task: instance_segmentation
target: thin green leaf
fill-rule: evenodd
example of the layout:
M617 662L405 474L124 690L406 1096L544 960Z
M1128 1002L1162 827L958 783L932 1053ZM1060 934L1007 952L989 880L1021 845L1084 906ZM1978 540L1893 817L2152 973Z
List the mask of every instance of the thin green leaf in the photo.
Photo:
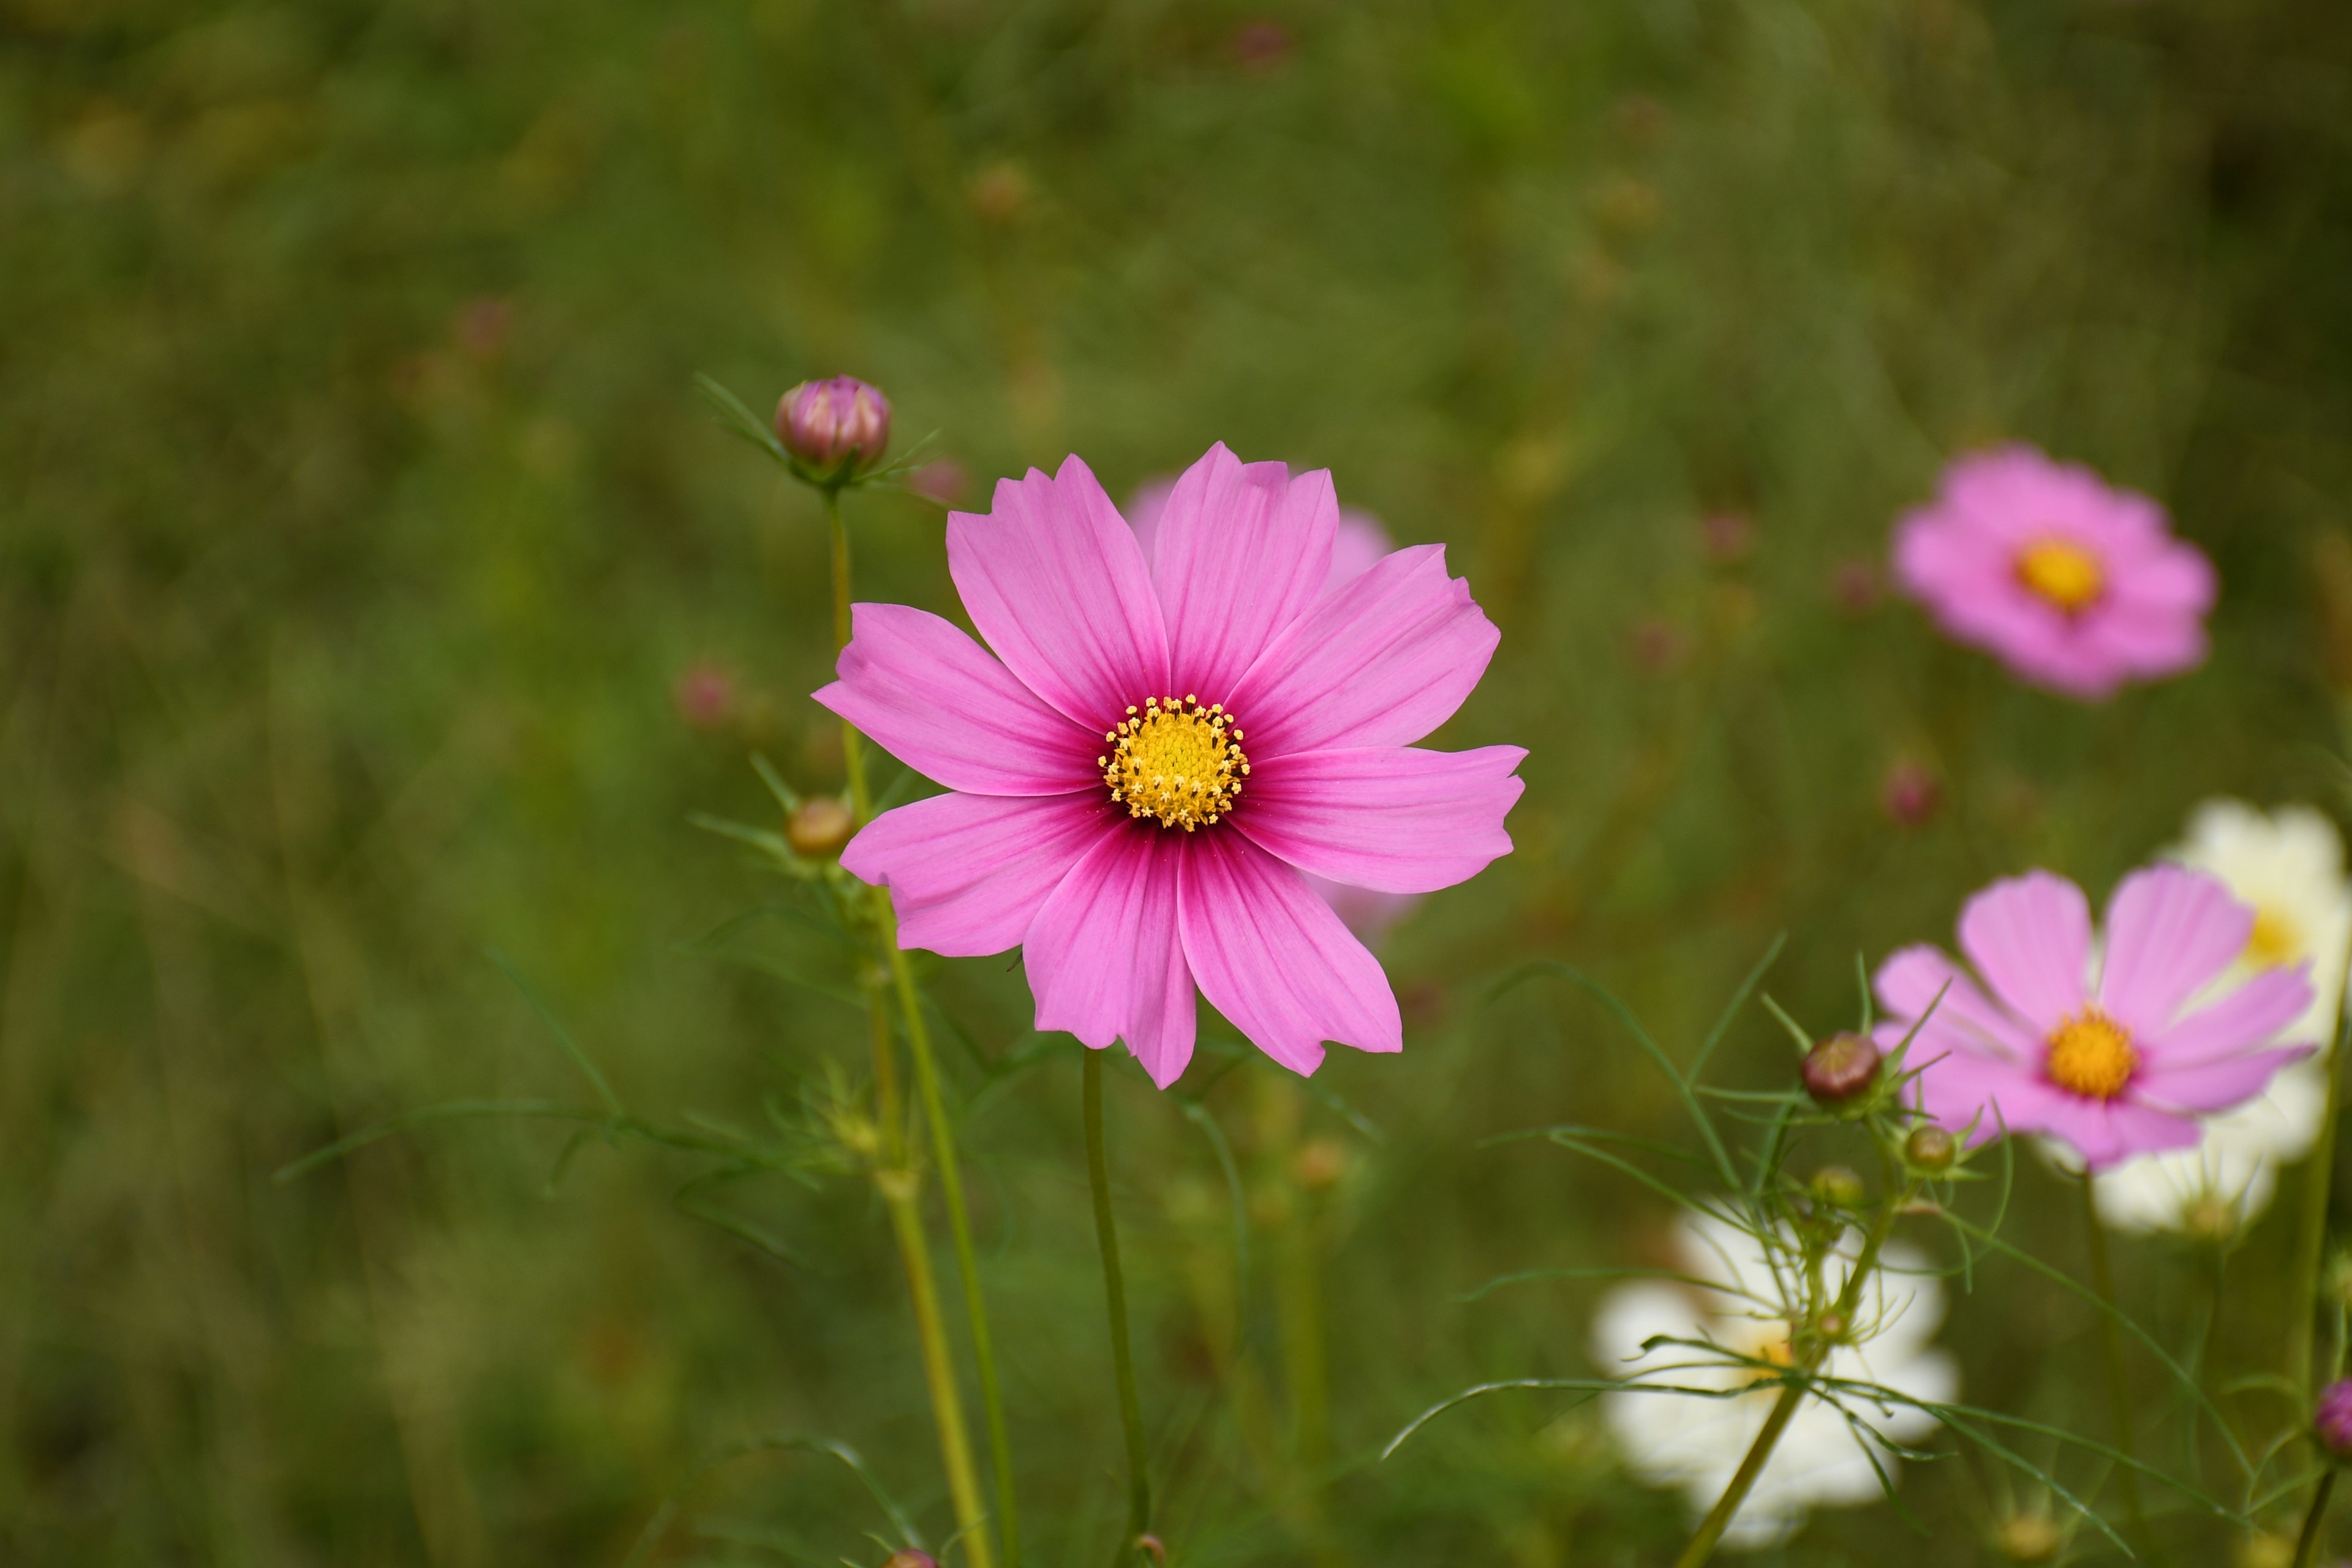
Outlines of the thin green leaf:
M622 1564L624 1568L635 1568L667 1531L677 1513L684 1494L707 1474L736 1459L762 1451L796 1450L831 1455L851 1468L878 1503L906 1546L923 1551L925 1542L907 1515L853 1447L835 1440L782 1433L763 1433L743 1438L720 1447L698 1463L659 1505Z
M609 1112L615 1117L625 1115L625 1108L600 1069L595 1066L526 976L499 950L488 949L488 956L504 973L551 1032L562 1048L592 1084Z

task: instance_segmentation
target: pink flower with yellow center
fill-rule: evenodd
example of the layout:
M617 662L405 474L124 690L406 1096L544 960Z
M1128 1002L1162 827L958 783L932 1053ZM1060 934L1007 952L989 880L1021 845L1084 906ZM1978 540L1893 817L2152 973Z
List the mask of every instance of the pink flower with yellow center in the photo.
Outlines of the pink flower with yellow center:
M1907 1091L1936 1121L1956 1132L1975 1121L1972 1142L2006 1131L2041 1131L2066 1142L2094 1172L2137 1155L2197 1144L2203 1118L2253 1099L2279 1069L2313 1053L2313 1045L2271 1043L2303 1018L2311 1000L2306 964L2262 972L2213 997L2212 983L2231 968L2253 935L2256 914L2213 878L2176 866L2156 866L2126 877L2108 903L2103 943L2095 944L2087 900L2074 883L2043 870L1998 881L1969 899L1958 921L1959 943L1984 987L1936 947L1919 944L1893 953L1874 977L1877 995L1893 1016L1876 1026L1879 1042L1891 1048L1924 1016L1905 1064L1921 1071Z
M2161 679L2196 667L2207 652L2203 620L2216 595L2215 574L2200 551L2172 535L2164 509L2145 495L2109 487L2087 468L2055 462L2032 447L2015 445L1959 458L1947 468L1937 501L1901 519L1894 541L1894 574L1952 637L1995 653L2021 679L2080 699L2103 700L2128 680Z
M998 484L990 514L950 513L946 532L950 574L987 650L944 619L904 605L858 605L835 682L815 698L950 792L885 814L866 826L841 856L851 873L893 890L903 945L964 956L1023 948L1040 1031L1066 1030L1097 1049L1120 1038L1163 1088L1181 1074L1195 1044L1196 991L1276 1061L1310 1074L1331 1040L1372 1052L1402 1049L1399 1007L1380 964L1307 883L1307 873L1386 893L1423 893L1466 879L1511 847L1503 820L1521 791L1516 746L1446 754L1412 746L1452 715L1482 677L1498 636L1434 545L1397 551L1326 592L1339 512L1328 474L1240 462L1220 444L1177 480L1147 550L1081 461Z

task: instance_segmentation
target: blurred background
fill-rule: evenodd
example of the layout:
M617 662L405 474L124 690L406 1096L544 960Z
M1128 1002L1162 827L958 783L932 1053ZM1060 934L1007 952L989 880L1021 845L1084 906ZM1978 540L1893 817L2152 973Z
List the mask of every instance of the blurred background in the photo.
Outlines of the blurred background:
M2336 695L2352 672L2352 9L2326 0L1695 0L1181 3L0 0L0 1558L18 1563L614 1563L700 1455L763 1429L845 1439L943 1536L938 1458L881 1210L854 1178L741 1184L714 1201L797 1263L680 1211L690 1161L593 1142L550 1184L564 1130L488 1120L430 1127L284 1184L272 1172L379 1117L450 1099L590 1097L495 952L529 978L635 1111L675 1123L793 1121L812 1087L864 1071L845 963L785 888L688 816L774 823L752 752L804 791L838 787L838 738L806 698L830 665L821 514L698 404L698 370L764 409L792 382L845 371L887 390L903 447L938 431L925 489L980 508L994 478L1080 451L1117 496L1226 440L1244 457L1324 467L1403 542L1440 541L1505 633L1490 678L1437 743L1528 745L1512 858L1423 905L1383 945L1409 1023L1401 1059L1337 1053L1311 1086L1211 1051L1171 1095L1115 1073L1110 1117L1166 1533L1185 1563L1633 1563L1677 1541L1682 1503L1629 1484L1592 1412L1537 1394L1473 1405L1380 1463L1380 1447L1426 1404L1483 1378L1585 1374L1590 1283L1463 1295L1506 1270L1657 1261L1666 1209L1617 1173L1493 1133L1569 1120L1683 1137L1670 1094L1593 1002L1553 982L1491 994L1528 957L1588 966L1685 1054L1777 931L1791 938L1766 988L1818 1031L1852 1023L1855 956L1947 936L1959 899L1991 875L2042 864L2104 891L2213 792L2336 805ZM1886 531L1957 451L2024 438L2163 500L2224 581L2206 668L2095 708L2022 690L1885 592ZM1107 1558L1123 1506L1069 1048L1029 1035L1026 986L997 959L936 964L1037 1563ZM696 1484L658 1561L743 1563L878 1559L882 1519L845 1469L792 1453L743 1459ZM2088 1312L2014 1268L1981 1274L1946 1329L1972 1401L2097 1431ZM1822 1514L1775 1563L1980 1562L2009 1484L1961 1458L1906 1470L1908 1507ZM952 612L937 504L872 491L849 498L861 595ZM2284 1208L2231 1257L2216 1366L2276 1371ZM2124 1288L2168 1344L2187 1339L2210 1252L2123 1243ZM2079 1268L2065 1192L2023 1169L2017 1236ZM1788 1041L1751 1009L1719 1060L1727 1082L1785 1083ZM2221 1561L2232 1538L2182 1520L2177 1538Z

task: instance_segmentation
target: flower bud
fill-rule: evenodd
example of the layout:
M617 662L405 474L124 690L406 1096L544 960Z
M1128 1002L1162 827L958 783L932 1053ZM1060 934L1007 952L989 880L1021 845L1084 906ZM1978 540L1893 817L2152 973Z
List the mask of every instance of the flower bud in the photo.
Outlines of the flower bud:
M1885 815L1901 828L1921 827L1934 816L1941 803L1941 787L1935 775L1923 765L1908 759L1896 762L1888 771L1882 785L1881 803Z
M2057 1526L2043 1514L2014 1514L2000 1521L1994 1531L1994 1546L2007 1561L2022 1563L2040 1563L2054 1558L2064 1542Z
M891 414L887 400L878 390L853 377L838 376L826 380L803 383L781 398L775 418L776 434L788 452L820 483L838 483L877 463L888 446Z
M1291 1163L1291 1178L1301 1188L1309 1192L1326 1192L1336 1186L1345 1174L1349 1162L1347 1149L1334 1139L1318 1138L1306 1142L1296 1152Z
M1865 1036L1843 1031L1815 1046L1804 1058L1800 1071L1806 1090L1815 1101L1825 1106L1842 1105L1865 1093L1876 1080L1883 1059L1876 1045Z
M851 813L837 798L823 795L807 800L790 813L786 824L786 840L795 853L813 859L837 856L852 836L856 826Z
M1838 1165L1823 1166L1813 1174L1810 1185L1813 1196L1823 1205L1849 1210L1856 1209L1866 1200L1867 1193L1861 1178L1850 1169Z
M928 1553L912 1548L906 1548L895 1552L882 1563L881 1568L940 1568L937 1561Z
M2352 1379L2343 1379L2331 1384L2320 1393L2315 1410L2314 1430L2321 1444L2336 1459L2352 1459Z
M1928 1124L1916 1127L1906 1139L1904 1152L1905 1160L1914 1169L1933 1173L1948 1170L1957 1159L1958 1142L1949 1132L1941 1127Z

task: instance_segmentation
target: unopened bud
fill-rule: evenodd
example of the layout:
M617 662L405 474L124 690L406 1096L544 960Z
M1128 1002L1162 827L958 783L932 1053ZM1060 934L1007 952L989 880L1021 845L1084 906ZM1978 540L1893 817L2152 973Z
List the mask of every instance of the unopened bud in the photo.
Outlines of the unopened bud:
M1994 1546L2007 1561L2022 1563L2040 1563L2054 1558L2063 1544L2060 1531L2052 1521L2042 1514L2015 1514L1999 1522L1994 1532Z
M2314 1430L2321 1444L2330 1455L2339 1459L2352 1459L2352 1379L2343 1379L2331 1384L2318 1395L2314 1416Z
M853 377L839 376L799 384L781 398L775 418L776 434L789 453L805 468L810 478L823 484L838 483L879 462L889 442L891 410L887 400L878 390Z
M1876 1080L1883 1058L1876 1045L1865 1036L1843 1031L1817 1045L1804 1057L1800 1072L1806 1090L1815 1101L1828 1107L1846 1103L1867 1091Z
M1904 1147L1905 1160L1914 1169L1933 1173L1948 1170L1957 1159L1958 1144L1951 1133L1940 1127L1930 1124L1916 1127L1906 1137Z
M1818 1201L1830 1206L1852 1210L1859 1207L1866 1199L1866 1190L1860 1177L1853 1170L1838 1165L1828 1165L1818 1170L1811 1179L1810 1191Z
M893 1552L882 1564L880 1568L940 1568L937 1561L928 1553L912 1548L906 1548Z
M1327 1191L1336 1185L1344 1174L1348 1164L1348 1155L1345 1147L1330 1138L1316 1138L1299 1147L1293 1158L1291 1167L1292 1177L1298 1186L1309 1192Z
M1164 1565L1167 1561L1167 1552L1164 1543L1155 1534L1146 1533L1135 1537L1134 1546L1139 1553L1149 1556L1155 1563Z
M795 853L813 859L836 857L853 836L856 824L851 813L837 798L821 795L804 802L789 814L786 824L786 840Z
M1934 816L1941 803L1941 787L1934 773L1916 762L1905 760L1896 762L1886 773L1881 790L1881 805L1887 816L1899 826L1913 829L1923 826Z
M1851 1331L1851 1324L1844 1315L1832 1311L1822 1316L1817 1324L1818 1332L1822 1339L1834 1342L1844 1341Z

